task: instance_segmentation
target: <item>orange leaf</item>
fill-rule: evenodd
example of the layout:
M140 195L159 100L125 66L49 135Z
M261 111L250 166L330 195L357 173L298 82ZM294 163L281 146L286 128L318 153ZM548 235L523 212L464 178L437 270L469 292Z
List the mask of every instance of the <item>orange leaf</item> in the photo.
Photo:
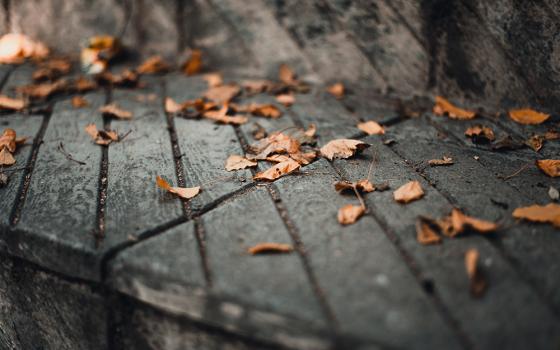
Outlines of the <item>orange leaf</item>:
M514 218L519 219L524 219L529 221L545 223L551 223L556 227L560 228L560 205L554 203L550 203L544 206L538 205L532 205L532 206L516 208L512 214Z
M370 145L361 141L357 140L347 139L337 139L331 141L324 146L320 149L321 155L328 159L332 161L335 158L342 158L346 159L354 155L358 151L368 148Z
M454 164L453 160L451 157L443 156L443 158L441 159L433 159L428 161L428 164L431 166L437 166L450 165Z
M283 105L287 107L291 106L295 101L295 96L291 93L285 93L276 96L276 100Z
M21 99L15 99L2 95L0 95L0 109L13 110L22 110L25 106L25 101Z
M475 297L479 297L483 295L486 288L487 283L478 265L479 255L478 251L475 249L469 249L465 255L465 266L470 283L470 290L471 294Z
M246 123L248 120L248 118L242 115L230 116L227 115L228 107L225 103L221 109L217 111L213 110L206 111L202 114L205 118L213 120L219 123L228 124L238 125Z
M74 96L71 101L73 107L76 108L81 108L85 107L89 105L88 101L83 97L81 96Z
M105 115L112 117L118 118L119 119L130 119L133 117L132 113L121 108L115 103L111 103L100 108L99 111Z
M140 74L147 74L164 73L170 70L170 67L160 55L156 55L150 57L143 62L136 70Z
M394 200L400 203L408 203L415 200L419 199L424 196L424 192L419 182L417 181L410 181L393 192Z
M0 150L5 149L12 153L15 152L16 148L16 131L10 128L5 128L0 138Z
M484 233L489 233L494 231L498 228L497 224L489 221L483 220L468 216L464 214L458 209L454 208L451 213L450 220L452 231L446 233L452 237L461 233L465 231L469 227L479 232Z
M473 142L477 143L494 141L495 137L494 133L492 129L488 127L480 125L475 125L468 128L465 132L465 136L471 138Z
M473 111L462 109L453 105L449 101L444 98L440 96L436 96L436 100L435 104L433 108L433 113L440 116L447 115L453 119L458 119L462 120L469 119L473 119L477 114Z
M328 87L327 91L336 98L339 99L343 98L345 93L345 88L343 84L341 83L336 83Z
M381 125L374 121L365 121L367 122L362 122L357 125L358 128L364 132L369 135L380 135L385 134L385 130Z
M280 81L288 85L296 84L297 83L297 79L296 74L292 71L290 67L285 64L281 64L279 71L279 77Z
M223 80L221 74L219 73L208 73L203 76L204 79L207 83L210 88L219 86L223 84Z
M546 174L551 177L556 177L560 176L560 160L548 159L544 159L546 160L537 160L536 163L539 169L540 169Z
M429 221L421 217L417 219L416 225L416 229L417 237L418 242L424 245L436 244L441 243L441 238L431 227Z
M347 190L352 190L356 189L356 190L368 193L371 192L375 191L375 186L367 179L362 179L354 183L346 181L339 181L334 184L335 188L336 191L341 192Z
M271 118L277 118L281 116L282 112L275 106L271 104L264 104L262 105L256 105L251 107L251 112L253 115Z
M257 166L257 162L252 161L244 157L237 155L230 155L226 161L226 163L225 167L227 171L231 171L244 169L249 167L253 167Z
M339 223L343 225L347 225L355 223L365 212L365 207L348 204L339 209L337 217Z
M268 242L263 242L265 243L260 243L255 245L251 247L247 250L249 254L253 255L269 253L290 253L293 251L293 247L288 244Z
M204 97L219 104L230 102L229 101L239 94L240 90L239 86L235 84L225 84L227 85L222 85L209 88L205 93Z
M530 109L515 109L509 111L509 117L516 122L521 124L528 125L540 124L549 119L550 115L543 113Z
M182 111L183 107L182 105L176 102L171 98L170 97L166 97L165 100L165 111L169 113L176 113Z
M43 44L37 41L32 40L28 37L22 34L11 33L3 35L0 39L0 64L6 64L21 63L24 58L45 58L49 53L48 48Z
M16 163L16 161L12 154L13 153L8 152L10 151L6 148L2 148L0 152L0 166L4 166L4 165L8 166L12 165Z
M186 199L190 199L194 197L200 193L200 186L190 188L178 187L173 187L165 180L162 177L158 176L156 178L156 184L161 188L182 198Z
M286 160L288 161L281 162L266 170L267 171L257 173L254 177L255 180L263 180L272 181L290 173L300 168L300 164L292 159Z
M183 65L183 71L186 75L190 76L199 73L202 69L203 64L202 61L202 53L200 50L196 49L192 51L191 55L186 61Z

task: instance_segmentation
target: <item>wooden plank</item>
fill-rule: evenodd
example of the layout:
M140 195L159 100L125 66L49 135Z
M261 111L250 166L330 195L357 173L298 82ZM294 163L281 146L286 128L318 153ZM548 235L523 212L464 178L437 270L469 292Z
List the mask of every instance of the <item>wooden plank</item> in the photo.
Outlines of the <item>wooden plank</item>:
M402 21L384 1L362 1L342 2L334 0L328 0L328 4L333 8L342 26L356 42L360 48L369 59L372 65L378 68L379 73L387 82L389 88L402 94L408 95L425 90L428 82L429 58L424 48Z
M2 168L0 172L8 176L9 181L7 185L0 188L0 196L2 199L0 202L0 225L4 229L10 225L10 217L20 193L21 186L25 176L25 167L27 167L29 158L32 152L32 144L37 136L43 120L40 116L25 116L17 114L15 115L5 116L0 119L0 133L6 128L11 128L15 130L18 137L23 136L30 136L25 145L18 146L15 155L16 163L10 167ZM11 171L16 168L20 170Z
M440 298L447 311L466 335L474 348L488 349L503 345L508 348L524 348L537 345L545 347L556 339L553 335L558 332L557 319L547 306L527 283L521 279L517 271L487 239L478 235L468 235L454 239L445 239L441 245L433 246L424 246L417 242L414 223L419 215L437 218L449 214L453 205L440 193L417 174L398 156L382 143L378 136L372 136L364 139L373 146L361 156L353 160L338 160L333 163L346 180L355 181L367 177L374 153L376 160L373 165L370 179L374 184L388 181L392 190L378 193L366 194L365 199L370 212L385 227L395 235L395 240L418 271L419 277L434 290L435 298ZM489 287L483 298L477 299L471 296L469 290L469 282L465 272L464 257L466 249L477 248L483 261L482 265ZM426 195L420 200L404 205L396 203L393 198L393 190L412 180L420 181ZM536 337L526 338L523 333L540 334ZM510 305L524 305L513 310ZM537 324L531 321L535 319L542 320ZM418 147L416 139L413 143Z
M266 241L291 243L291 239L282 222L266 189L255 188L240 196L236 196L212 211L202 216L208 262L211 268L212 286L208 289L203 289L205 284L192 222L188 222L120 253L110 266L109 281L120 291L173 313L183 315L239 333L261 339L299 348L312 349L322 349L327 347L325 321L297 254L281 255L251 256L245 251L250 245Z
M347 81L369 81L374 89L385 91L387 87L386 82L375 68L370 63L367 57L334 20L332 10L318 1L306 1L304 2L280 2L276 3L268 2L266 4L281 24L291 35L311 62L312 67L324 81L342 80Z
M410 120L399 124L399 134L395 133L396 142L392 147L400 156L405 158L412 165L447 154L455 160L455 165L447 167L420 167L424 175L438 190L452 201L454 205L461 207L474 216L501 222L507 231L497 234L495 239L504 255L513 262L527 281L534 284L537 291L546 297L546 301L558 310L560 305L557 290L557 281L548 277L557 270L556 252L560 247L560 240L552 226L522 223L515 223L511 216L511 209L531 204L519 191L495 177L494 173L473 159L473 154L465 152L464 147L455 147L451 144L438 140L435 136L430 140L423 141L419 136L424 132L436 134L435 128L431 132L421 120ZM413 137L417 138L415 142L409 142Z
M106 232L103 244L110 247L123 241L129 236L137 236L175 219L180 218L183 214L180 199L157 188L155 180L159 174L176 185L177 179L166 115L163 110L162 92L151 82L151 88L140 90L113 90L112 101L134 114L132 120L111 120L111 128L123 135L130 132L128 136L121 142L110 144L108 151L108 182L105 218Z
M287 176L276 181L280 196L290 218L300 235L315 275L333 309L342 331L366 339L374 339L388 347L404 347L449 348L460 347L452 331L443 320L416 282L408 267L376 221L370 216L363 217L355 224L343 228L337 221L337 210L348 203L358 204L357 199L349 199L336 193L332 185L338 178L326 160L320 160L305 168L306 176Z
M207 120L191 120L176 117L174 121L182 156L182 161L186 178L187 187L202 186L201 194L189 201L191 208L196 211L205 210L221 200L251 183L252 175L248 170L233 173L225 170L226 159L233 154L242 154L243 151L233 127L229 125L219 125ZM177 76L173 78L172 83L168 83L166 91L167 95L178 101L200 97L206 89L204 81L199 78L191 79Z
M32 83L32 75L35 69L33 65L29 63L15 66L8 76L8 78L5 83L2 87L2 93L8 96L13 97L17 97L16 88L22 86Z
M75 276L98 279L100 271L96 256L94 233L98 230L96 217L97 213L98 189L102 150L100 146L94 144L84 130L87 123L95 123L99 129L103 127L101 114L97 110L105 101L105 93L94 93L87 96L91 106L80 109L70 109L70 101L60 102L55 107L44 137L44 142L39 151L17 228L20 232L17 237L27 244L20 246L12 244L17 254L46 267ZM61 142L66 150L75 159L86 164L82 165L68 159L58 149Z

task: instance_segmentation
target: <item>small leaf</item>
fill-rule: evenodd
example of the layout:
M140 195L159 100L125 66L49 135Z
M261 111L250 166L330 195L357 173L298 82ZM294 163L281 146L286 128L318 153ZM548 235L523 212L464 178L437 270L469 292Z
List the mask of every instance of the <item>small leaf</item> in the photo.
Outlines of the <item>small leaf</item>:
M447 115L453 119L465 120L469 119L473 119L477 114L473 111L462 109L453 105L449 101L444 98L440 96L436 96L436 100L435 104L433 108L433 113L440 116Z
M232 171L244 169L249 167L253 167L257 166L257 162L253 161L250 160L242 156L236 155L230 155L226 161L226 163L225 167L227 171Z
M560 228L560 205L554 203L550 203L544 206L538 205L532 205L532 206L516 208L512 214L514 218L518 219L522 219L535 222L550 223L554 225L555 227Z
M132 113L121 108L115 103L112 103L101 107L99 110L102 114L120 119L130 119L133 117Z
M509 111L509 117L516 122L522 124L527 125L531 125L540 124L544 122L549 119L550 115L533 110L528 108L526 109L515 109Z
M144 61L141 65L137 67L136 71L140 74L149 74L164 73L170 70L170 66L160 55L156 55L150 57Z
M0 109L8 110L12 110L16 111L21 110L26 107L25 106L25 101L21 99L14 99L7 96L1 95L0 96Z
M263 180L272 181L290 173L300 168L300 164L290 158L289 160L281 162L266 170L267 171L257 173L254 177L255 180Z
M228 102L240 93L240 89L238 85L234 84L226 84L224 85L217 86L209 88L205 93L204 97L215 102L219 104L227 103Z
M466 270L470 283L470 290L471 294L475 297L479 297L483 295L485 291L487 283L478 265L479 255L478 251L475 249L469 249L465 255L465 266Z
M247 252L252 255L272 253L290 253L294 250L292 246L288 244L268 242L262 242L264 243L259 243L249 248L248 248Z
M359 206L349 204L339 209L337 217L339 223L343 225L347 225L355 223L365 212L365 207Z
M451 157L443 156L443 158L441 159L433 159L428 161L428 164L431 166L441 166L450 165L454 164L453 160Z
M393 192L394 200L400 203L405 203L405 204L423 197L424 193L423 189L418 181L410 181Z
M13 153L8 152L10 151L6 148L2 148L0 151L0 166L4 166L4 165L8 166L12 165L16 163L16 161L12 154Z
M465 132L465 136L471 138L473 143L487 143L495 140L495 135L492 129L488 127L478 124L468 128Z
M85 107L89 105L89 103L84 97L80 96L74 96L71 101L73 107L76 108L81 108Z
M539 169L540 169L546 174L551 177L556 177L560 176L560 160L550 159L546 159L544 160L537 160L536 163Z
M189 76L194 75L198 73L202 70L203 65L202 60L202 54L201 50L196 49L192 51L191 55L185 62L182 67L183 72L187 75Z
M342 158L346 159L352 156L357 152L366 149L371 145L358 140L346 139L337 139L331 141L324 146L320 149L321 155L330 160L337 158Z
M294 94L290 93L283 93L285 94L280 94L276 96L276 98L277 102L278 102L287 107L288 107L294 104L295 102L295 98Z
M421 217L417 219L416 225L416 229L417 237L418 242L424 245L428 245L441 243L441 238L431 226L429 221Z
M188 188L180 187L173 187L164 179L160 176L156 176L156 182L157 186L184 199L190 199L196 196L200 193L200 186Z
M365 121L367 122L362 122L358 124L357 125L358 128L364 132L369 135L380 135L385 134L385 130L381 125L374 121Z
M341 83L336 83L328 87L327 91L336 98L338 99L342 99L344 96L345 92L345 88L343 84Z

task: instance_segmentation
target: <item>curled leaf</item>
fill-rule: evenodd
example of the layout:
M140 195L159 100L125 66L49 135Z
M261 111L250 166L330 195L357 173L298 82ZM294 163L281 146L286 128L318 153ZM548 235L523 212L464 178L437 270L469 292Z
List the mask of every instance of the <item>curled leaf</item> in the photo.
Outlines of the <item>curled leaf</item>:
M81 52L81 60L82 68L89 74L98 74L103 72L107 69L109 61L118 55L122 52L122 47L119 40L117 38L107 35L100 36L96 36L89 38L85 48Z
M550 159L546 159L544 160L537 160L536 163L537 167L543 171L546 174L551 177L556 177L560 176L560 160Z
M254 177L255 180L261 180L272 181L278 178L291 173L296 170L300 168L300 164L292 159L287 160L277 164L263 172L257 173Z
M540 124L546 121L551 116L548 114L542 113L531 109L525 108L527 109L518 109L510 110L508 114L511 119L518 123L526 125L531 125Z
M417 181L411 181L403 185L393 192L393 196L395 200L400 203L405 203L405 204L423 197L424 193L420 183Z
M488 127L479 124L468 128L465 132L465 136L471 138L473 143L487 143L495 140L495 135L492 129Z
M347 139L337 139L331 141L321 148L320 151L322 156L332 161L333 159L338 158L342 158L346 159L354 155L356 152L361 151L369 147L370 145L361 141L357 140Z
M544 140L545 142L545 138L544 136L535 134L525 141L525 144L535 151L536 152L538 152L543 146Z
M115 141L119 141L119 136L116 131L108 130L101 130L97 129L96 125L90 122L85 128L86 134L87 132L96 144L106 146L110 144Z
M454 237L464 232L469 228L482 233L489 233L497 230L498 226L496 223L471 217L464 214L458 209L454 208L450 215L438 221L438 223L444 234L450 237Z
M358 128L364 132L369 135L380 135L385 134L385 129L378 123L374 121L365 121L367 122L362 122L358 124L357 125Z
M6 149L11 153L15 152L16 148L16 131L10 128L5 128L0 138L0 150Z
M453 160L451 157L443 156L442 159L433 159L428 161L428 164L431 166L441 166L450 165L454 164Z
M476 113L473 111L462 109L453 105L449 101L444 98L440 96L436 96L436 100L435 104L433 108L433 113L441 116L448 115L450 118L463 120L472 119L476 116Z
M158 176L156 178L156 184L161 188L182 198L186 199L190 199L196 196L200 193L200 187L198 186L189 188L179 187L173 187L165 180L162 177Z
M290 253L294 250L292 246L288 244L268 242L262 242L264 243L259 243L249 248L248 248L247 252L252 255L272 253Z
M244 169L249 167L253 167L257 166L257 162L253 161L250 160L242 156L236 155L230 155L226 161L226 163L225 167L227 171L232 171Z
M516 208L512 214L514 218L518 219L522 219L534 222L546 223L550 223L556 227L560 229L560 205L554 203L550 203L544 206L539 205L535 205L524 207Z
M431 226L431 222L423 217L419 217L417 220L416 225L417 241L424 245L428 245L441 243L441 238Z
M348 204L339 209L337 217L339 223L343 225L347 225L355 223L365 212L365 208L363 206L359 206Z

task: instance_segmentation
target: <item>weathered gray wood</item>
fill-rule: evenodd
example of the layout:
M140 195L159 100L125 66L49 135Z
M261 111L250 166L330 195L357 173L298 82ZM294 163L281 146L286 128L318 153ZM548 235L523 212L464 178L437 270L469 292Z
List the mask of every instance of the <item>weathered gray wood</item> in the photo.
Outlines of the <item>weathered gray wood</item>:
M343 228L336 219L338 209L349 202L358 205L358 200L347 198L335 192L333 185L337 177L326 161L322 160L305 167L306 176L288 176L276 181L280 195L289 215L301 237L315 275L333 309L343 332L369 339L375 339L388 346L401 347L459 347L453 334L416 282L408 268L379 225L368 215L352 225Z
M560 241L554 229L550 226L525 223L514 223L510 213L513 208L532 204L532 200L523 195L505 182L496 178L494 173L477 162L470 153L466 153L462 147L455 147L451 144L440 141L435 137L436 131L427 127L418 120L410 120L399 125L399 133L395 134L397 141L392 147L400 156L406 158L412 165L431 159L440 158L444 154L452 157L456 161L452 167L423 167L423 173L440 192L452 200L454 205L460 206L473 216L501 222L503 226L509 228L503 233L497 233L496 239L504 254L519 268L523 278L534 284L538 292L546 296L546 300L558 310L557 281L548 277L557 273L558 268L554 262ZM435 134L431 140L423 139L422 135ZM414 136L416 141L409 142Z
M113 120L110 127L123 135L131 131L122 142L114 143L109 146L108 182L105 217L106 231L103 244L109 246L126 240L128 236L135 236L177 218L183 216L180 199L157 188L155 181L157 175L162 176L174 184L178 183L176 173L167 121L163 108L162 94L157 87L137 91L113 90L112 101L134 114L132 120ZM155 101L145 97L151 94L156 94Z
M14 260L1 256L0 261L0 349L86 349L107 348L106 306L102 296L96 289L80 283L66 281L48 273L38 271L18 260Z
M11 115L0 118L0 133L6 128L11 128L15 130L18 137L23 136L28 136L31 138L27 140L25 145L21 145L17 147L17 152L13 155L17 162L9 167L0 168L0 172L8 176L9 181L6 187L0 187L0 196L2 199L0 202L0 224L3 230L9 226L10 216L13 210L20 192L21 186L26 172L24 167L27 167L29 158L32 151L32 144L42 124L43 118L38 116ZM16 168L20 170L12 171Z
M436 294L442 301L447 311L458 324L475 348L488 349L503 346L510 348L544 347L556 339L554 335L558 332L557 319L547 306L534 291L531 286L522 280L516 270L488 240L477 235L468 235L454 239L445 239L440 246L424 246L416 241L415 222L419 215L438 218L449 214L453 205L433 188L387 147L383 145L378 135L364 139L372 144L372 148L354 161L339 160L334 163L346 180L353 181L368 177L369 168L375 154L375 160L370 180L375 183L388 182L393 190L412 179L420 181L426 194L422 199L406 205L399 204L394 201L392 191L368 193L365 197L370 213L394 234L400 247L404 250L424 281L433 285ZM490 287L482 299L472 298L469 291L469 282L464 269L464 255L467 249L476 248L481 255L483 268ZM511 308L511 305L524 305L524 308ZM526 333L535 334L535 337L527 338ZM490 314L494 322L487 323ZM533 323L534 318L541 321L537 324Z
M102 151L101 146L94 144L84 129L88 123L95 123L99 129L103 127L101 114L97 110L105 101L105 96L102 92L88 95L90 106L82 109L71 109L69 100L56 105L53 112L40 149L17 227L20 232L13 238L27 243L19 246L16 241L11 244L14 253L46 267L72 275L87 278L97 278L100 272L98 262L92 260L95 254L95 242L94 233L98 230L96 217L97 213L98 189ZM87 163L82 165L68 159L58 149L61 142L66 150L74 159Z
M27 63L25 64L15 66L8 76L6 81L2 88L2 93L8 96L13 97L17 97L16 88L20 86L26 85L32 83L32 75L35 68L32 64Z

